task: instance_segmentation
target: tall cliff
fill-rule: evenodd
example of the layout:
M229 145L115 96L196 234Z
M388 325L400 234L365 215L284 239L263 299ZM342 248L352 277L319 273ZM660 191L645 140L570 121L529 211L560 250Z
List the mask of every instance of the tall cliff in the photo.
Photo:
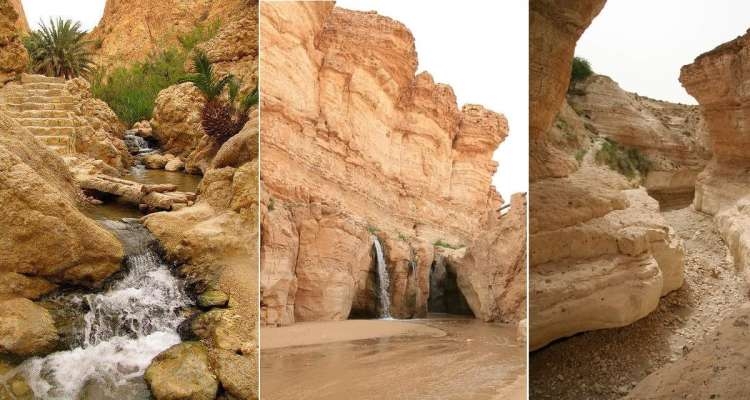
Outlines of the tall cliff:
M586 109L579 116L565 101L576 40L604 5L604 1L563 1L532 0L530 4L530 70L531 158L529 274L530 349L537 349L556 339L589 330L623 326L643 317L655 309L661 296L683 285L683 244L658 213L658 203L647 194L645 189L595 161L593 157L602 143L591 140L595 126L585 119ZM590 111L596 111L595 107L606 107L606 103L599 99L591 103Z
M21 0L9 0L10 4L11 4L18 15L15 24L16 29L19 33L24 34L29 33L30 29Z
M179 36L189 32L199 25L219 21L223 27L230 24L243 15L245 8L248 4L248 0L173 0L159 1L149 0L145 1L133 0L107 0L102 19L87 37L96 43L95 53L97 63L106 68L124 65L144 60L155 51L166 48L171 45L176 45Z
M261 177L263 182L261 272L262 319L268 324L287 324L297 321L343 319L352 314L372 315L374 307L372 237L384 244L390 274L392 313L402 318L426 314L429 294L429 276L437 248L432 243L470 246L487 210L500 207L500 198L490 183L497 166L491 156L508 132L506 117L473 104L458 108L452 88L435 82L426 71L416 75L417 59L413 35L402 24L373 12L358 12L335 8L333 2L262 2L260 15L263 86L262 96ZM473 312L484 319L504 319L498 312L486 316L478 304ZM486 293L487 286L472 289Z
M680 81L688 92L698 101L709 130L713 157L710 164L698 178L694 203L696 209L716 216L718 227L732 253L735 262L744 272L749 282L750 242L748 235L748 213L747 205L750 200L750 153L746 152L749 142L747 121L750 110L750 98L748 66L750 66L750 32L697 57L693 63L682 67Z

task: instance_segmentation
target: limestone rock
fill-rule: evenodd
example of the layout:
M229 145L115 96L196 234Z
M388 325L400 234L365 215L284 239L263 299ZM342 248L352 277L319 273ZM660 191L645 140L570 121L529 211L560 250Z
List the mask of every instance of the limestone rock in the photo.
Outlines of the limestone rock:
M115 66L123 66L136 62L143 61L157 50L162 49L166 46L179 46L178 37L190 32L198 25L205 26L218 20L225 26L245 13L250 7L246 0L182 1L178 0L157 1L116 0L107 0L102 18L99 23L86 38L95 42L95 62L109 71Z
M737 399L745 397L750 389L750 383L746 378L746 367L750 361L750 343L747 339L748 329L750 325L750 305L746 304L734 312L712 333L706 336L706 340L692 349L685 357L663 367L642 380L625 398L629 400L649 400L679 398L696 398Z
M173 172L178 171L183 169L185 164L181 159L177 158L172 158L174 159L168 160L164 166L164 170Z
M154 397L158 400L213 400L218 390L218 381L210 368L208 352L205 346L197 342L184 342L169 348L155 357L146 371L144 376Z
M21 18L25 21L24 17L19 17L19 11L24 11L18 0L0 0L0 85L14 79L23 72L26 68L29 58L28 54L20 39L20 24Z
M226 306L229 300L229 296L225 293L219 290L209 290L199 294L197 303L201 307L207 308L216 307L221 307Z
M152 138L153 131L151 126L150 121L145 120L137 122L133 125L132 130L138 136L145 138Z
M257 400L258 396L257 390L258 386L258 375L257 360L253 357L251 358L240 356L230 351L219 349L209 351L209 356L213 370L214 370L223 388L232 396L238 399Z
M169 161L165 155L161 154L150 154L143 157L143 163L146 168L151 169L164 169L166 165Z
M0 301L0 352L25 357L44 354L53 350L57 343L58 335L52 318L47 310L27 299L21 298Z
M563 103L565 94L569 86L571 66L577 40L604 6L606 0L588 0L572 2L560 2L552 0L532 0L529 4L530 13L529 59L530 82L529 97L530 121L530 174L532 180L550 176L564 176L575 170L576 164L572 158L560 153L545 137Z
M473 104L459 108L451 87L435 82L428 73L416 74L417 60L413 36L404 25L372 12L358 12L335 8L331 2L260 2L260 19L263 80L261 126L266 134L261 134L261 164L265 191L262 201L263 217L261 302L263 323L277 325L302 320L346 319L352 313L373 314L375 266L372 255L372 234L376 235L385 249L392 290L389 295L395 316L412 317L426 314L430 268L434 257L431 244L438 240L468 244L479 230L486 209L499 208L501 200L490 184L497 165L491 155L507 134L507 121L503 116Z
M168 87L160 92L155 101L155 105L152 119L150 123L153 129L153 137L160 142L161 150L177 155L186 156L193 150L204 135L201 123L201 113L205 100L200 91L190 82Z
M18 17L16 20L16 30L23 34L30 32L30 29L21 0L9 0L10 4L11 4L18 15Z
M587 129L591 130L599 136L609 138L626 147L640 150L649 160L650 167L643 183L650 194L666 197L684 194L691 195L694 190L696 177L705 167L710 157L708 146L708 132L698 107L655 100L622 90L615 82L606 76L594 75L576 85L568 99L572 107L581 115Z
M123 253L122 247L115 237L79 212L75 204L79 192L66 166L60 158L42 145L22 127L0 113L0 189L0 199L5 210L0 215L4 235L0 235L0 272L20 274L51 282L81 285L96 285L119 269ZM0 291L18 292L11 287Z

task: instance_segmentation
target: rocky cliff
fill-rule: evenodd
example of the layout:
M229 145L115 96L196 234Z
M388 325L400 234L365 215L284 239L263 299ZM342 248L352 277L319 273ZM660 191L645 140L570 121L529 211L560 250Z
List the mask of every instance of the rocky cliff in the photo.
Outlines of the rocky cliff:
M87 38L96 43L95 55L98 64L106 68L123 65L144 60L155 51L177 44L178 37L189 32L199 25L221 20L222 27L228 25L244 14L248 0L193 0L189 1L175 0L160 1L116 0L107 0L103 17Z
M746 150L749 129L746 125L747 114L750 109L750 94L747 83L750 79L747 69L750 51L750 32L697 57L693 63L682 67L680 81L688 92L698 101L710 133L710 141L713 157L708 167L698 178L694 203L696 209L716 216L719 230L731 251L736 264L743 270L750 281L747 256L750 246L746 221L748 217L746 204L750 199L750 173L746 172L750 164L750 157Z
M4 84L9 81L14 79L24 71L29 59L28 54L20 39L20 33L17 28L19 16L12 2L6 1L0 2L0 84Z
M389 293L392 315L402 318L426 315L430 288L430 272L441 249L471 245L488 210L500 208L500 198L490 184L497 165L491 155L507 134L507 121L503 116L473 104L459 108L451 87L436 83L426 71L416 75L417 61L413 36L404 25L372 12L358 12L335 8L333 2L264 2L260 14L263 85L262 97L261 174L264 190L262 197L261 300L262 320L268 324L288 324L297 321L345 319L351 315L376 315L374 239L382 243L391 280ZM479 300L472 305L473 313L488 320L513 319L515 311L505 314L485 303L493 298L486 284L492 276L475 279L463 275L455 278L472 286ZM521 255L500 262L515 263Z
M26 34L26 33L30 32L30 29L21 0L9 0L10 4L11 4L18 15L15 24L16 31L22 34Z
M568 86L572 57L577 39L604 5L603 1L553 2L539 0L530 2L530 51L531 167L532 181L530 189L530 269L529 276L530 316L530 349L537 349L558 338L588 330L624 326L655 310L659 297L682 286L683 251L681 242L658 213L658 204L638 185L595 161L595 155L602 144L596 137L596 127L575 112L564 100ZM592 111L599 107L599 101L591 101Z
M652 99L622 90L613 80L605 76L596 75L576 84L567 97L571 106L582 117L586 127L598 136L611 139L626 147L639 150L651 163L642 185L653 195L665 199L674 196L692 196L697 176L705 167L710 157L708 130L697 106L677 104Z

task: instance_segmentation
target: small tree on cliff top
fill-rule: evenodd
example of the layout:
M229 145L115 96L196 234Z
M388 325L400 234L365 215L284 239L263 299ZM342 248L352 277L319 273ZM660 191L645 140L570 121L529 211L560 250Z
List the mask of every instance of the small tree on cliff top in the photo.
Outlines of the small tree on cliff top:
M213 66L205 52L196 51L193 60L194 73L187 76L181 81L193 83L203 94L206 100L201 116L202 126L206 134L214 138L217 142L222 143L238 133L247 122L249 109L258 102L258 88L240 97L240 83L233 75L228 74L220 78L215 72ZM227 88L227 96L222 96Z
M589 61L584 58L580 57L574 57L572 64L570 84L572 85L577 82L585 79L592 75L593 71L589 62Z
M90 71L93 62L90 48L91 42L84 39L86 32L81 29L80 22L75 22L60 18L56 20L50 19L49 26L43 22L39 22L39 29L32 32L23 40L30 56L30 70L35 73L68 79L74 78Z

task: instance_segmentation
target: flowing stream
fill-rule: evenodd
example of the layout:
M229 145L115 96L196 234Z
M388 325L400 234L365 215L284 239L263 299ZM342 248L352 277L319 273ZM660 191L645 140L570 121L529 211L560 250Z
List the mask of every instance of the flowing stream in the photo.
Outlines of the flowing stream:
M117 235L124 244L126 254L122 276L112 279L101 293L74 293L64 294L50 300L58 309L75 315L68 331L63 333L63 339L71 350L57 352L44 357L26 360L19 367L37 397L44 399L150 399L150 394L143 379L145 370L156 355L167 348L181 341L176 329L183 318L182 311L190 305L190 300L184 291L180 282L171 272L168 265L158 254L155 240L143 226L135 220L114 221L105 219L102 224Z
M391 319L390 310L389 285L389 276L384 258L384 255L381 244L377 236L372 235L372 240L376 255L377 261L377 268L378 282L380 309L380 317L384 319Z

